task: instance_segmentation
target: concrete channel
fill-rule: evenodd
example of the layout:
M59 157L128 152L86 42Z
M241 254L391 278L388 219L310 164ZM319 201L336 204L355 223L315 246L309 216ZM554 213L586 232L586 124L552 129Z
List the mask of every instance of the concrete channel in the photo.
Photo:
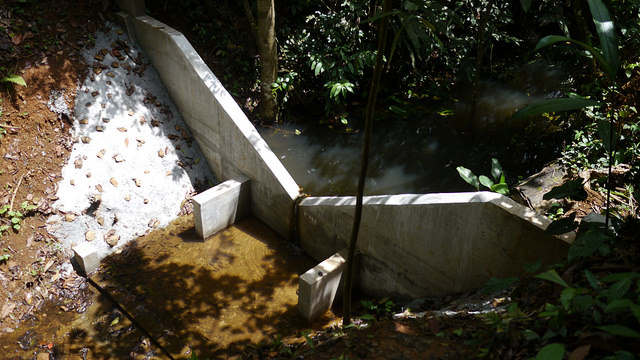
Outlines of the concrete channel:
M300 292L299 307L305 316L311 319L330 307L336 292L344 260L339 252L346 247L353 218L355 197L312 197L300 198L299 187L224 87L181 33L144 14L144 0L118 0L122 11L119 15L130 37L141 46L162 80L216 176L223 183L194 197L195 220L198 233L205 238L250 213L288 240L298 239L304 251L318 261L319 265L300 277ZM489 278L512 276L521 273L525 264L541 260L545 266L563 258L571 242L571 236L553 237L543 233L550 220L502 195L486 192L469 193L414 194L371 196L365 198L359 249L358 286L371 296L393 296L407 298L448 295L473 290L483 286Z

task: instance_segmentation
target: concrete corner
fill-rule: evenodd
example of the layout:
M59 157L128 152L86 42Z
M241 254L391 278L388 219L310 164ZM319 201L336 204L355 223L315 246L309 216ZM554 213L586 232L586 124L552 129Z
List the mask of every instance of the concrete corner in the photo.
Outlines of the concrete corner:
M83 272L87 275L92 272L99 268L99 258L97 253L93 247L87 243L83 243L78 245L73 248L74 254L74 260Z
M299 285L298 308L300 312L307 320L311 321L324 313L331 308L341 282L342 275L346 261L347 253L347 249L343 249L306 272L299 277Z
M205 239L228 226L245 217L251 213L251 206L250 183L249 179L244 176L237 176L197 195L192 198L194 209L194 219L196 231L203 239Z
M145 0L115 0L115 2L119 8L131 15L135 17L145 15Z

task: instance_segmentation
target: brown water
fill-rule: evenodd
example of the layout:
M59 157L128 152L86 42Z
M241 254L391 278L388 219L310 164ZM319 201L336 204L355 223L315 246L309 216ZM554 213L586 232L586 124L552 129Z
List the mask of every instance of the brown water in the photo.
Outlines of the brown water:
M104 260L102 270L91 277L99 284L130 313L176 358L186 358L193 349L202 358L224 358L241 355L259 343L269 343L278 335L288 335L312 328L319 329L337 320L331 313L313 324L304 321L297 310L298 275L314 265L312 259L293 250L270 229L256 219L250 218L221 232L205 241L200 240L194 232L192 216L185 216L178 219L165 228L133 241L120 253ZM24 327L4 339L5 349L22 356L39 351L47 351L46 344L53 343L61 354L81 356L81 350L89 354L89 358L123 358L135 353L138 358L152 358L152 346L114 307L112 302L102 296L94 295L94 304L84 314L74 315L53 309L28 327ZM15 341L29 329L36 331L35 346L25 353Z

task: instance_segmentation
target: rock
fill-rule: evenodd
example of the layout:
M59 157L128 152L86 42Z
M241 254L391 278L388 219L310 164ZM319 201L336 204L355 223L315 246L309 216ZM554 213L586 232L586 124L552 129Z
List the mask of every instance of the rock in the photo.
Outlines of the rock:
M86 118L82 118L84 119L79 120L79 123L84 125L88 124L88 119Z
M94 240L96 236L94 231L90 230L85 233L85 237L86 241L92 241Z
M90 138L85 136L81 137L82 144L83 143L87 144L90 143Z
M112 247L116 246L118 243L120 236L116 234L115 229L112 229L104 235L104 239L107 244Z
M75 182L72 178L70 181L70 184L73 186L75 186Z
M110 183L115 187L119 186L118 185L118 184L117 180L113 177L110 179Z
M128 193L126 196L125 194L124 200L126 201L130 201L131 197Z
M111 72L107 72L107 76L112 77L110 78L114 78L115 76L115 74Z
M127 132L127 128L123 127L118 127L118 129L117 127L118 131L123 132Z
M97 154L96 156L99 158L103 158L104 154L105 156L106 151L105 149L101 149Z
M134 181L136 186L139 187L141 186L141 183L139 179L135 178L132 180Z
M162 158L165 156L165 153L163 149L160 149L158 152L158 156Z
M118 163L125 161L124 160L124 159L121 154L117 154L116 155L115 154L113 158L117 164Z
M82 159L77 159L74 161L74 165L76 169L81 169L83 165L83 163Z
M104 131L104 127L100 125L97 125L96 127L96 131L98 132L102 132Z
M95 97L100 93L97 91L93 91L92 93L91 91L91 95L94 97Z
M98 183L95 187L101 194L103 191L103 187L99 184Z
M143 202L144 204L148 204L149 202L149 200L148 199L144 199Z
M75 221L76 215L72 213L67 213L66 215L65 213L64 221L69 222Z

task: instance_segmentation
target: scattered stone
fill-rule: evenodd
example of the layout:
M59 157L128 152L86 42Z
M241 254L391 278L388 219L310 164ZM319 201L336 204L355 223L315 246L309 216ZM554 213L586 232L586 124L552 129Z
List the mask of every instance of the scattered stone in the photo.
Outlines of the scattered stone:
M98 67L94 67L93 70L94 74L98 75L102 73L101 72L103 71L103 69Z
M85 233L85 237L86 241L93 241L95 238L95 232L91 230L90 230Z
M107 72L107 76L112 77L110 78L114 78L115 76L115 74L111 72Z
M103 191L103 189L101 185L99 184L98 183L95 187L101 194Z
M146 123L146 120L144 116L140 116L140 124L143 125Z
M69 222L75 221L76 215L72 213L67 213L66 215L65 213L64 221Z
M106 104L104 103L102 103L101 106L101 108L105 109L106 108Z
M115 229L111 229L104 235L104 239L107 244L112 247L113 247L117 245L120 238L120 236L116 234L116 233Z
M97 91L93 91L92 93L91 91L91 95L94 97L95 97L100 93Z
M118 127L118 129L117 127L118 131L123 132L127 132L127 128L123 127Z
M162 158L165 156L165 153L163 149L160 149L158 152L158 156Z
M106 81L106 84L110 86L112 85L112 82L110 81Z
M84 119L79 120L79 123L84 125L88 124L88 119L86 118L82 118Z
M104 217L101 217L101 216L96 219L96 220L99 225L102 226L104 225Z
M121 154L117 154L116 155L115 154L113 158L117 164L118 163L125 161L124 160L124 159Z
M128 147L129 145L129 139L127 138L125 138L124 143L125 143L125 147Z
M86 144L90 143L90 138L85 136L81 137L81 139L82 143Z
M109 53L108 49L104 48L100 50L100 53L104 56L105 56Z
M139 187L141 186L141 183L139 179L135 178L132 180L134 181L136 186Z
M130 194L126 194L128 195L125 195L124 199L126 200L124 201L130 201L131 197Z
M130 110L128 113L129 116L133 116L135 114L133 110Z
M140 147L146 142L142 139L136 139L137 143L137 147Z
M113 68L117 68L119 67L119 63L114 61L113 63L112 61L111 67Z
M91 177L91 173L89 172L87 172L86 175L87 178L90 178Z
M160 123L158 119L155 118L151 120L151 123L153 127L158 127Z
M97 155L97 157L102 159L104 156L106 152L106 150L105 149L101 149L97 154L96 157Z
M104 131L104 127L100 125L96 126L96 131L98 132L102 132Z
M144 199L143 202L144 204L148 204L149 202L149 200L148 199Z
M76 169L81 169L83 165L83 163L82 159L77 159L74 161L74 165Z
M144 172L145 174L149 174L151 172L149 170L145 170Z
M91 102L87 102L85 105L86 107L90 107L92 103Z
M110 179L110 183L115 187L119 186L118 185L118 184L117 180L113 177L111 178Z
M107 118L102 118L102 120L104 123L108 123L111 121Z
M155 228L159 226L160 222L157 218L154 218L149 221L148 226L152 228Z
M94 58L95 60L102 61L104 60L104 56L100 53L99 53L95 55Z
M75 186L75 182L72 178L70 181L70 184L73 186Z
M167 170L166 176L168 176L172 175L172 171L170 169L168 172Z

